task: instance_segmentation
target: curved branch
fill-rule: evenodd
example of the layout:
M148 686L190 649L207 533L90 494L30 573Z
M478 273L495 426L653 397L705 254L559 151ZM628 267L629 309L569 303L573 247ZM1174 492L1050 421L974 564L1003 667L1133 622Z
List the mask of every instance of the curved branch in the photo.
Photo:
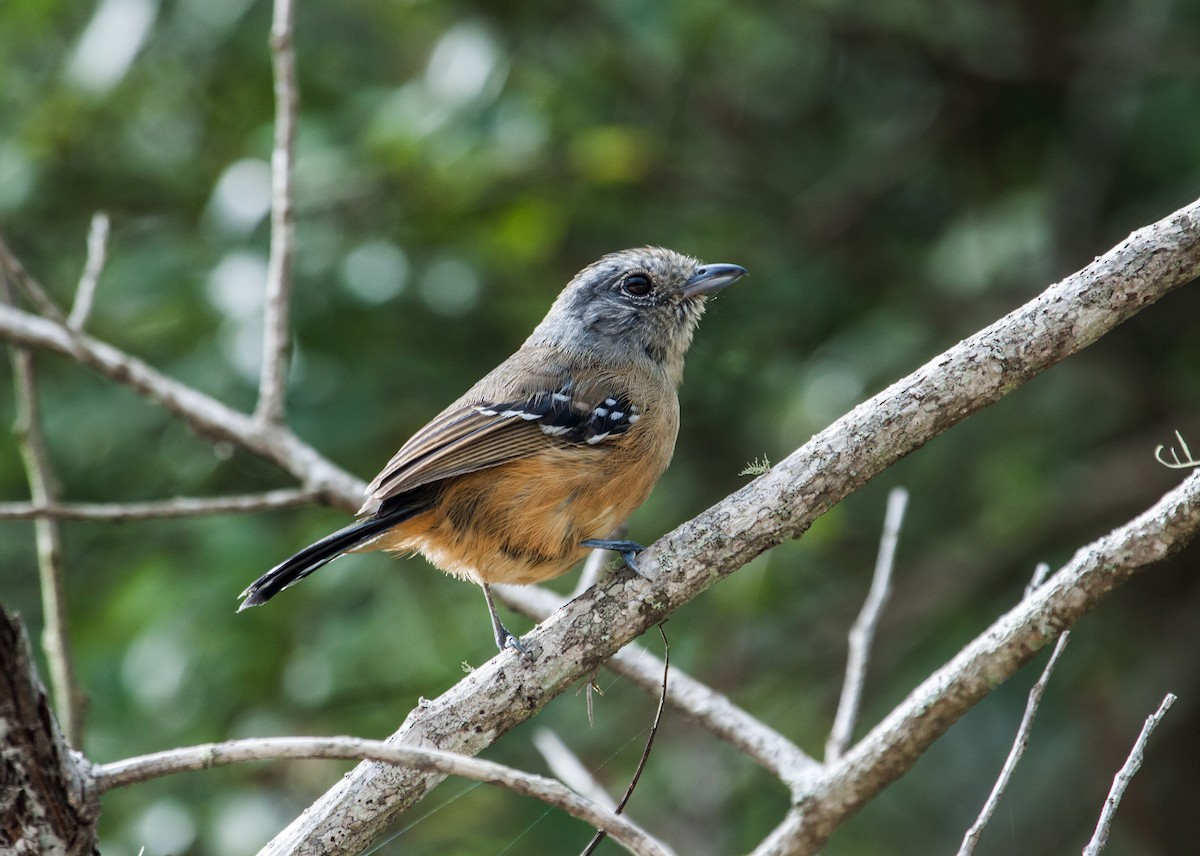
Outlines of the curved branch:
M252 761L298 759L368 760L457 776L501 786L520 794L533 797L562 810L608 834L634 853L670 856L670 851L640 828L621 816L581 796L556 780L532 774L493 762L436 750L351 737L289 737L253 738L174 749L91 767L97 790L102 792L172 774Z
M658 577L651 581L622 574L604 588L592 589L561 610L525 641L539 657L532 664L506 652L498 655L444 695L413 710L395 736L395 740L473 754L537 712L550 699L670 613L775 544L802 534L820 515L903 456L1087 345L1200 272L1200 201L1132 234L1114 249L987 328L955 346L844 416L764 475L659 540L639 557L644 572ZM266 847L265 853L352 853L362 848L398 814L423 797L439 776L412 771L359 765ZM859 769L863 746L873 746L870 736L847 755L838 770ZM1008 660L992 672L993 686L1025 660ZM861 805L843 788L826 786L849 804L842 817ZM892 779L912 763L906 757L890 768ZM1045 639L1025 640L1030 656ZM328 836L336 827L338 846L330 850ZM1041 605L1049 594L1040 594L1031 601Z

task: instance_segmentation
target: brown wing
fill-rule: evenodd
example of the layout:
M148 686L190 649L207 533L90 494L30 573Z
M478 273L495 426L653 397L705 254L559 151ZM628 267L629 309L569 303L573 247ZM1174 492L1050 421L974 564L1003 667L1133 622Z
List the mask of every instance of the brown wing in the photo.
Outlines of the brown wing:
M488 396L488 378L476 387L478 394L469 393L420 430L403 446L367 488L368 499L360 513L372 512L385 500L431 482L495 466L533 454L551 445L585 444L593 447L628 430L640 417L639 409L613 379L603 376L585 384L576 380L572 372L566 370L525 376L525 382L515 389L499 390Z

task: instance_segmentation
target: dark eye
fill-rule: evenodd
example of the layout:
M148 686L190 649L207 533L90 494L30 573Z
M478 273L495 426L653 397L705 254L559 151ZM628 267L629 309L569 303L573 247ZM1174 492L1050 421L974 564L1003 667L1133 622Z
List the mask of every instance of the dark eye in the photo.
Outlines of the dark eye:
M647 295L650 291L652 287L652 283L649 277L644 274L636 273L626 277L622 285L623 290L630 295L639 297Z

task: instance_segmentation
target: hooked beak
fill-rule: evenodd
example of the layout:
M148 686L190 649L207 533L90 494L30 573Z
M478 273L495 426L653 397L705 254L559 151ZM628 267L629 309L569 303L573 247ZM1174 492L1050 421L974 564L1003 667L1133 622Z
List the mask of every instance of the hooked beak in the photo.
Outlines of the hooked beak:
M699 267L685 285L682 291L683 298L690 298L701 295L708 295L716 292L726 287L747 274L746 269L738 265L730 264L706 264Z

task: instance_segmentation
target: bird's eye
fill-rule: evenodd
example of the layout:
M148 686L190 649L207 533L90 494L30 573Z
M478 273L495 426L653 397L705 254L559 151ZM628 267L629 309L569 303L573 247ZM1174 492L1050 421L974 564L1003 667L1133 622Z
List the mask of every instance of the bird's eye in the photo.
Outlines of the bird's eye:
M630 295L639 297L647 295L650 292L652 285L650 278L644 274L638 273L627 276L622 284L623 290Z

